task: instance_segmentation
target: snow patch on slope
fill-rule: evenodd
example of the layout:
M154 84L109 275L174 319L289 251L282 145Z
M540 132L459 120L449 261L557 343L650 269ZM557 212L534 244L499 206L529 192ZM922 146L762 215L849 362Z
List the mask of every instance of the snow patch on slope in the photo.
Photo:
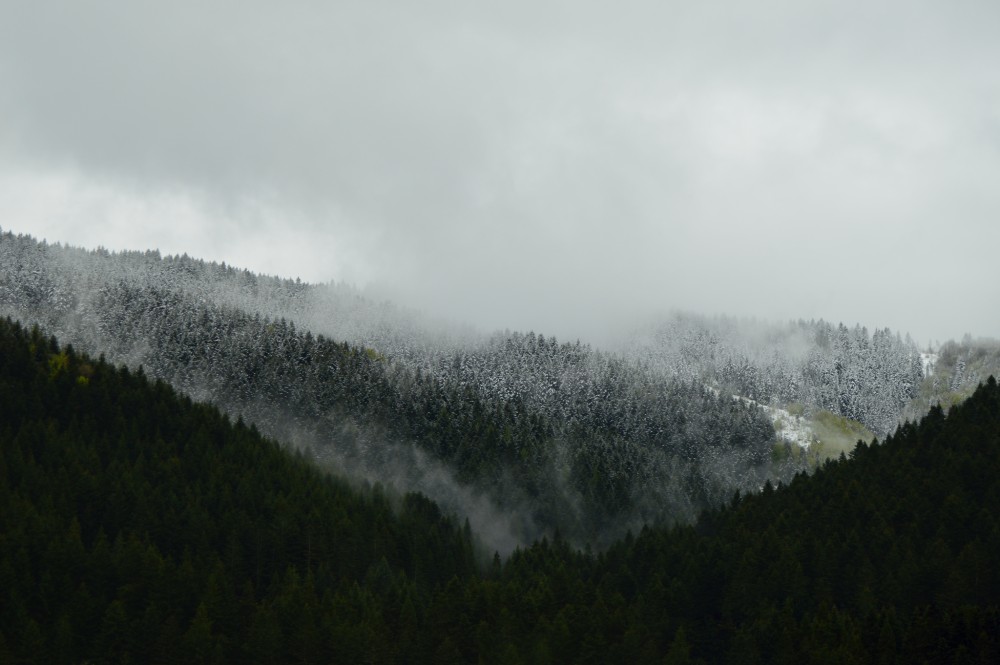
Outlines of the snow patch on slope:
M795 415L783 408L760 405L772 419L778 438L805 449L809 448L812 443L817 440L814 433L809 420L803 416Z
M740 395L732 395L732 399L763 409L772 422L777 437L781 440L808 450L812 443L818 440L814 432L809 419L803 416L793 414L786 409L761 403ZM707 390L717 396L721 393L716 387L706 386Z
M939 357L937 353L921 352L920 357L922 364L923 376L928 377L933 375L935 367Z

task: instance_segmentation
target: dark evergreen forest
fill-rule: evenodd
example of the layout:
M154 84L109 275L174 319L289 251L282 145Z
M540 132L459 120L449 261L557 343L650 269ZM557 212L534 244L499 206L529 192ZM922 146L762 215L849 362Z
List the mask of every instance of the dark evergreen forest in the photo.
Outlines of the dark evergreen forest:
M503 558L485 556L468 525L458 524L421 496L350 486L211 406L200 405L159 380L78 353L36 330L5 320L0 327L0 662L315 663L338 662L635 663L993 663L1000 657L1000 575L992 564L1000 554L1000 391L992 377L946 415L939 406L880 442L860 442L850 455L752 496L736 495L723 507L705 512L694 525L642 529L597 554L574 549L563 538L544 539Z
M364 662L366 657L406 663L407 654L420 654L417 606L421 609L447 581L468 579L476 570L472 534L420 495L388 496L378 487L359 490L318 471L315 465L211 407L193 403L165 383L79 355L34 331L7 322L0 323L0 583L4 593L0 619L0 662L74 663L85 662Z

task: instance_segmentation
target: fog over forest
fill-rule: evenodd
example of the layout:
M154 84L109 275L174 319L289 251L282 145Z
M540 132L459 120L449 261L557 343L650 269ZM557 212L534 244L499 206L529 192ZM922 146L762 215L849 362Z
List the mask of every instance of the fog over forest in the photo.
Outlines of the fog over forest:
M1000 4L997 0L539 1L467 2L0 0L0 663L607 663L1000 663L1000 186Z
M0 229L0 312L86 352L166 382L190 397L211 402L351 481L378 483L400 493L419 491L468 523L487 548L503 553L556 533L577 546L603 547L644 525L688 523L701 511L726 503L735 492L754 493L853 449L856 442L890 435L905 418L919 417L933 404L953 405L968 396L985 378L1000 371L1000 346L994 341L946 343L939 354L922 353L911 338L888 330L814 320L767 324L732 318L676 314L635 331L612 351L531 332L478 333L466 327L450 327L419 313L368 299L348 287L261 276L230 266L152 251L111 253L50 244Z
M1000 331L1000 280L996 280L1000 158L1000 48L994 34L1000 8L992 2L843 2L692 5L672 2L501 3L494 6L386 2L286 5L261 2L153 5L106 0L94 3L6 3L0 30L0 225L51 242L190 255L316 283L332 280L354 284L368 293L490 331L506 328L600 341L622 327L672 309L782 321L799 318L857 322L911 333L920 344Z

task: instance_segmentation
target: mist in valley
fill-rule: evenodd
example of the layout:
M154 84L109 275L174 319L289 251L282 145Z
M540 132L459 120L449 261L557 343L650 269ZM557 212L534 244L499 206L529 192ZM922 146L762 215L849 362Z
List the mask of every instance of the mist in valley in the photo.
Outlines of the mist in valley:
M1000 3L978 0L623 2L335 2L0 2L0 587L0 662L425 662L532 663L999 662L1000 524L1000 306L1000 67Z
M196 399L211 401L308 455L333 473L398 494L414 491L430 496L444 511L468 520L487 552L504 553L557 534L575 545L602 548L643 525L689 523L702 511L812 468L827 455L850 449L859 432L891 433L915 398L932 399L919 349L913 341L889 330L805 320L777 323L677 313L637 328L608 349L530 331L481 332L387 302L370 300L351 287L261 276L239 268L151 251L116 253L51 245L5 231L0 238L0 313L33 324L84 351L143 370ZM782 439L777 413L790 409L814 421L818 440L807 447ZM980 349L976 366L947 385L972 385L991 361ZM953 349L946 362L965 362L969 351Z
M0 29L0 223L4 230L0 286L1 313L39 324L62 341L149 372L194 398L210 400L352 478L426 494L472 523L490 549L502 551L557 533L578 545L607 543L644 524L688 522L701 510L787 478L850 446L860 432L882 438L935 403L957 403L993 370L1000 319L1000 281L995 279L1000 125L997 116L995 5L974 1L974 11L920 3L691 7L670 3L472 6L368 4L289 8L268 4L151 7L108 1L87 8L69 2L11 7ZM784 427L795 417L805 422L792 438Z

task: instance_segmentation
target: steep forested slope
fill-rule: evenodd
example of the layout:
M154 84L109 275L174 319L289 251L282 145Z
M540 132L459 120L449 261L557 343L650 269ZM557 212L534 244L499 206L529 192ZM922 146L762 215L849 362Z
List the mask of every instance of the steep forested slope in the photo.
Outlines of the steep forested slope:
M770 467L773 428L757 409L581 345L559 344L542 336L509 334L479 341L447 337L438 345L416 319L362 302L333 288L319 289L192 260L147 253L110 254L52 246L8 233L0 236L0 311L44 327L81 348L145 370L195 397L212 400L234 414L242 414L269 434L313 448L317 455L355 473L427 492L451 511L466 514L500 549L555 529L579 542L604 541L646 521L691 519L700 508L719 503L736 489L758 488L766 477L793 472L794 466ZM322 306L353 320L333 326L382 345L375 348L334 342L301 322L333 319L319 312Z
M436 506L416 494L390 501L379 489L362 493L318 472L314 466L211 407L194 404L163 383L83 357L34 331L0 320L0 589L0 663L156 662L360 662L366 657L403 661L422 652L417 627L434 589L475 572L471 532L442 517Z
M418 495L390 499L376 489L359 494L210 407L193 404L165 385L60 348L54 340L0 321L0 582L6 594L0 609L0 662L254 662L819 663L996 662L1000 654L1000 574L992 564L1000 554L1000 388L992 378L949 414L936 407L918 425L908 424L881 444L859 444L850 456L752 497L734 497L727 507L705 513L695 526L643 530L596 556L572 550L562 539L542 541L490 566L477 567L473 538Z

